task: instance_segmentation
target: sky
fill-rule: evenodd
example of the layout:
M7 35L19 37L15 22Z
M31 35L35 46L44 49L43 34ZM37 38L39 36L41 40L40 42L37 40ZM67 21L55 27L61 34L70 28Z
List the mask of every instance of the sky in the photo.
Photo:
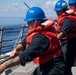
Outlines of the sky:
M55 11L54 10L55 3L59 0L0 0L0 17L25 17L26 13L27 12L29 8L24 4L24 2L30 7L37 6L42 8L45 13L46 17L55 17L56 15ZM66 2L69 0L65 0Z

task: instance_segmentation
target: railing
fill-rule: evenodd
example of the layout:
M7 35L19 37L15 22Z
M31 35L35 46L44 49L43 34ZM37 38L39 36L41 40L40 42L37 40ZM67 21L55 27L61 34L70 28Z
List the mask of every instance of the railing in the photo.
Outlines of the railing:
M3 30L2 26L1 28L0 26L0 31L1 29L0 34L0 56L1 54L2 42Z
M24 33L26 33L27 29L25 25L20 26L22 27L7 27L9 28L0 27L0 55L4 53L8 52L14 49L19 42L23 40L22 39L25 37Z

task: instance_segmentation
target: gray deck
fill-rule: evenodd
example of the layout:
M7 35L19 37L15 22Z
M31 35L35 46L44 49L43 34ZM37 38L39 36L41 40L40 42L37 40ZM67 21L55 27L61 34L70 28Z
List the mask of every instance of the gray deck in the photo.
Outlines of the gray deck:
M17 66L10 69L7 69L6 72L5 72L0 75L30 75L32 75L28 73L30 72L26 73L25 69L26 71L25 67L19 66ZM76 75L76 66L72 67L72 69L73 75ZM6 73L7 74L5 74L5 73Z
M25 65L27 66L23 66L25 67L19 65L11 68L10 69L6 69L5 72L4 72L0 75L31 75L31 73L35 70L38 65L36 65L32 62L30 62Z

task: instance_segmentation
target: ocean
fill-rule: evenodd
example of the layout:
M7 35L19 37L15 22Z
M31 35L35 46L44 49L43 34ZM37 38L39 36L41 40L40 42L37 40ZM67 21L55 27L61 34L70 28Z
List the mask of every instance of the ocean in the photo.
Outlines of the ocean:
M25 24L24 17L0 17L0 26L9 26L20 25Z
M4 29L2 29L3 32L2 33L3 34L2 39L2 43L0 43L0 48L1 46L0 51L0 53L3 54L4 54L13 50L15 45L16 45L16 42L20 40L17 38L19 37L22 25L23 26L25 26L26 22L24 21L24 17L0 17L0 27ZM28 29L26 28L24 28L24 32L22 40L24 38ZM0 37L1 37L1 31L0 32ZM0 38L0 39L1 39L1 38Z

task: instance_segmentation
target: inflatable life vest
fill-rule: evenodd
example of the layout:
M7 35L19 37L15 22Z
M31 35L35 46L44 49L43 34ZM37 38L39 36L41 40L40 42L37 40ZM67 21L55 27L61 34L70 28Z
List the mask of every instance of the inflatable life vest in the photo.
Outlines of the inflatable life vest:
M43 27L39 26L36 28L34 28L28 31L26 41L27 41L26 48L28 47L32 40L33 36L37 34L41 34L48 38L48 39L50 42L49 48L45 51L40 53L39 55L40 56L36 58L32 61L36 64L41 64L45 63L54 58L61 53L61 48L59 44L59 41L56 36L57 36L56 33L56 31L54 27L53 28L54 21L49 19L50 20L48 20L44 23L43 24L47 23L45 24L48 24L44 26L46 27L42 28Z
M58 34L60 30L60 29L62 26L62 24L65 18L68 18L72 20L73 22L74 20L75 25L74 26L66 36L61 39L69 39L75 37L76 37L76 17L72 15L74 14L72 13L73 14L69 14L71 13L67 14L64 13L61 15L56 19L57 23L56 27L55 27L57 31Z
M76 9L70 9L65 12L70 15L76 16Z
M74 13L76 16L76 7Z

